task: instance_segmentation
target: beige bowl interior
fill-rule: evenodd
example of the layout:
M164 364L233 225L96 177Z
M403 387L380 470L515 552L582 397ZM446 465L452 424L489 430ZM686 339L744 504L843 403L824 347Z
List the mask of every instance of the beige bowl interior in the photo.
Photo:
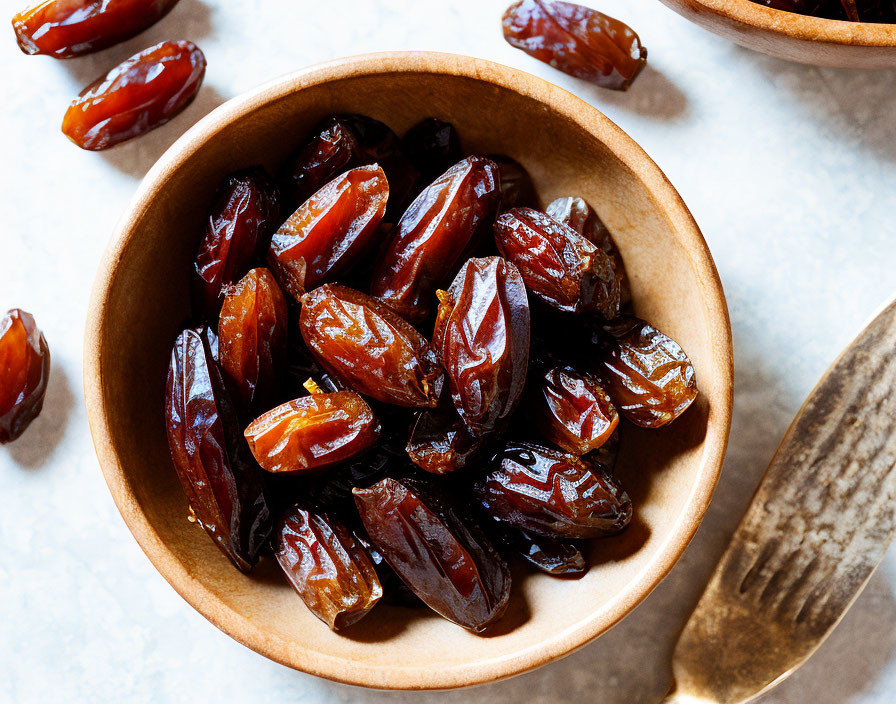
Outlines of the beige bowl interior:
M85 386L92 431L101 465L116 503L133 534L159 571L189 603L225 632L264 655L298 669L348 683L391 688L449 688L507 677L562 656L608 629L649 593L679 557L707 508L720 469L730 422L732 375L730 331L722 289L705 243L684 204L656 166L629 138L597 111L552 84L500 65L453 55L401 53L354 58L318 66L277 80L214 111L177 142L145 178L109 249L95 285L86 338ZM693 409L667 430L630 432L624 436L620 473L637 506L635 522L622 536L593 544L590 573L581 581L563 581L540 575L519 574L507 617L490 637L477 637L425 611L381 606L344 634L334 634L314 618L268 561L247 577L234 570L201 529L187 521L188 506L168 456L163 419L163 390L170 345L188 313L188 272L216 184L232 170L259 163L274 169L320 117L342 111L361 112L384 121L400 133L425 116L437 116L456 124L467 152L509 154L529 168L544 199L578 193L596 206L616 237L630 273L637 312L680 340L696 366L701 396Z

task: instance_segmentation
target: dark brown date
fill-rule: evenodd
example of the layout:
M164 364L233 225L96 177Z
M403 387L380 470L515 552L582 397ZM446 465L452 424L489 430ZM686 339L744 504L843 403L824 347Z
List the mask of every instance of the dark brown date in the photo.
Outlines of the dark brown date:
M513 412L520 398L526 379L530 339L530 321L528 301L522 277L514 265L497 256L467 260L447 292L441 292L433 341L447 374L453 402L459 414L474 435L486 434Z
M609 397L595 377L565 365L550 368L536 375L532 382L530 402L532 415L535 424L547 440L573 455L581 456L599 448L611 437L618 424L618 414Z
M189 41L168 41L152 46L126 60L85 88L72 102L65 114L61 131L80 148L88 150L103 150L135 137L140 136L168 122L193 100L202 82L206 67L206 60L200 49Z
M380 425L367 403L355 393L348 390L332 393L314 393L278 406L259 417L245 431L245 436L258 463L268 472L287 473L321 469L347 459L369 448L377 439L380 433Z
M438 409L421 411L413 424L407 447L408 456L419 467L432 474L446 474L465 468L476 456L483 444L483 440L472 435L452 405L440 404Z
M429 183L463 158L463 154L459 136L453 125L433 117L424 119L408 130L402 138L402 145L405 153L419 171L423 182Z
M332 180L315 193L288 218L273 236L268 255L269 264L284 288L298 300L308 290L343 272L367 250L385 212L389 189L385 173L378 165L369 165L349 170Z
M435 290L450 277L464 253L469 251L494 222L500 199L500 178L497 167L492 161L478 157L468 157L451 168L421 192L398 222L373 274L370 292L412 323L422 322L431 310Z
M505 541L512 550L537 569L553 576L559 577L578 578L587 573L589 566L578 546L572 542L535 534L507 525Z
M625 305L631 301L630 287L622 258L608 229L594 210L585 200L579 197L560 197L550 203L546 210L547 214L559 222L572 228L606 253L612 261L615 273L620 283L620 304Z
M285 370L288 332L288 311L286 301L273 276L267 269L257 268L252 270L235 285L227 289L219 320L218 333L219 359L222 370L238 393L243 409L254 410L269 406L277 397L280 379Z
M370 539L409 588L429 606L447 619L476 633L483 631L502 616L508 603L511 581L509 569L488 540L473 524L430 487L412 480L399 481L387 478L367 489L356 489L354 493L356 505Z
M444 375L435 352L419 332L379 300L347 287L327 284L307 293L302 299L300 330L306 345L321 365L347 386L380 401L406 407L436 407L444 382Z
M199 318L215 319L220 308L223 287L239 280L251 267L253 262L267 249L269 236L274 229L279 215L279 197L263 170L259 167L233 173L222 185L209 214L205 230L193 264L192 293L194 313Z
M272 520L264 490L261 471L255 463L240 430L239 421L221 376L202 337L195 331L187 329L179 335L172 350L166 389L166 427L172 460L195 517L215 543L241 571L248 572L255 563L272 530Z
M30 55L43 54L59 59L66 59L94 52L121 42L141 32L159 20L176 4L178 0L45 0L30 8L13 16L12 23L19 46L23 52Z
M697 395L696 373L686 354L674 340L642 320L631 316L605 326L606 346L599 365L599 373L606 389L617 408L631 422L642 427L657 428L674 421L692 404Z
M500 215L495 225L495 239L497 247L504 257L518 267L528 289L557 310L574 313L598 313L610 320L618 314L620 303L620 284L611 260L606 253L570 227L563 225L544 213L528 208L515 208Z
M605 88L624 91L628 89L647 63L647 52L636 33L624 23L584 6L571 3L551 0L522 0L508 7L503 16L503 30L506 41L515 47L563 72Z
M535 186L529 173L519 162L505 155L488 155L499 167L501 188L501 200L503 209L510 209L518 207L531 207L537 209L541 207Z
M510 443L495 459L489 472L475 483L473 491L491 517L536 534L565 539L597 538L618 533L628 525L632 516L631 500L613 476L594 465L590 466L574 455L530 443Z
M42 411L50 370L50 353L46 340L30 314L19 309L11 309L0 320L0 444L12 442L22 435L29 425Z
M275 556L285 576L311 612L335 631L350 626L365 616L382 597L383 592L379 579L369 556L350 531L331 515L312 512L296 506L284 514L278 523L275 547Z

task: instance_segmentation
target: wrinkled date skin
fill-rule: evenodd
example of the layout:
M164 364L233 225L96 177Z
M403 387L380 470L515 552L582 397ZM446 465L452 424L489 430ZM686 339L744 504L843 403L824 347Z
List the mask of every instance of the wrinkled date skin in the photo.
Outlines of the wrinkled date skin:
M487 538L431 488L417 481L386 478L369 488L354 490L355 501L364 526L371 540L406 585L431 608L449 620L476 633L481 632L502 616L508 603L511 581L509 569Z
M172 350L166 389L166 426L171 457L196 519L215 543L241 571L248 572L255 563L272 530L272 520L264 490L261 471L254 462L240 430L240 425L221 376L202 337L195 331L187 329L179 335Z
M491 517L535 534L564 539L587 539L617 534L627 526L632 516L632 502L614 477L594 465L588 465L574 455L530 443L511 443L495 458L489 472L475 483L473 491Z
M602 87L622 91L628 89L647 63L647 51L634 31L624 23L589 8L572 3L548 0L523 0L510 6L503 15L503 30L505 39L510 45L559 70Z
M381 430L379 422L366 402L353 391L342 391L331 393L315 393L283 404L267 412L254 421L244 432L255 459L267 471L277 473L301 472L320 469L347 459L369 448L377 439Z
M402 145L406 155L420 172L422 181L429 183L463 158L463 154L459 136L453 125L433 117L424 119L408 130L402 138Z
M515 266L498 256L468 260L447 292L441 292L433 341L447 374L453 402L459 414L474 435L481 435L492 430L513 412L520 398L526 379L530 341L530 316L527 296L523 280Z
M235 173L224 182L209 213L205 231L193 263L192 293L194 312L198 317L212 319L217 315L221 305L221 297L224 286L238 281L251 267L256 258L267 248L269 234L275 229L279 213L279 197L262 168L254 168Z
M500 177L497 166L487 158L468 157L451 168L421 192L398 222L373 274L370 292L412 323L421 323L432 309L434 291L450 277L461 257L473 247L494 222L500 202Z
M569 313L598 313L610 320L618 314L620 305L620 283L610 258L605 253L576 231L545 214L530 208L516 208L500 214L494 228L496 245L503 256L518 267L528 289L554 308Z
M594 376L579 371L567 365L549 368L532 379L531 410L533 419L540 432L551 442L571 454L581 456L599 448L610 438L618 425L618 414L608 395Z
M371 165L350 170L335 178L314 194L284 222L273 236L267 260L286 291L297 299L325 280L341 273L367 251L385 212L390 189L385 174L379 166Z
M29 425L42 411L50 370L50 353L46 340L30 314L19 309L11 309L0 321L0 445L12 442L22 435Z
M383 402L405 407L436 407L444 382L444 375L434 350L419 332L379 300L360 292L343 286L326 284L303 296L300 320L301 334L308 348L323 367L350 388Z
M23 52L30 55L43 54L59 59L65 59L83 55L111 46L138 34L159 20L176 4L178 0L46 0L31 8L15 15L12 21L18 44Z
M692 404L697 395L696 373L686 354L676 342L660 331L640 319L627 317L605 327L606 345L599 367L599 373L605 387L617 408L629 421L641 427L658 428L675 420Z
M278 523L275 542L275 556L285 576L311 612L335 631L352 625L365 616L377 603L383 595L383 590L371 559L347 528L330 515L315 513L296 506L284 514Z
M631 301L630 289L622 258L608 229L594 210L585 200L579 197L560 197L551 202L546 210L546 214L559 222L572 228L606 253L612 261L615 272L620 284L620 304L625 305Z
M218 341L220 366L231 383L231 388L237 390L243 408L254 410L269 406L278 394L279 381L285 371L288 330L288 310L286 301L272 274L265 267L252 270L235 285L227 289L219 320Z
M189 41L168 41L153 46L129 58L85 88L66 110L61 131L80 148L94 151L103 150L144 134L168 122L193 100L202 82L206 67L206 60L200 49Z
M502 154L488 155L498 166L500 175L501 193L501 201L503 209L510 209L518 207L530 207L540 209L540 201L533 181L529 173L520 163L508 156Z
M556 577L579 578L588 572L589 566L578 546L572 542L535 534L527 531L503 524L501 542L531 565L541 571Z
M451 404L441 404L438 409L422 411L413 424L407 447L408 457L421 469L434 474L446 474L465 468L476 456L483 444L483 439L472 435Z

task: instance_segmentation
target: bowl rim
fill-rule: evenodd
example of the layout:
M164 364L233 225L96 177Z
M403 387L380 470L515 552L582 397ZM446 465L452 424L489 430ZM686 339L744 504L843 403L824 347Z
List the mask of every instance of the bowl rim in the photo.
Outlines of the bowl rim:
M144 178L118 223L101 261L91 295L84 338L84 391L90 429L99 463L112 497L128 528L155 568L194 609L238 642L283 665L338 682L381 689L447 689L495 681L523 673L573 652L609 629L646 598L673 567L693 537L707 509L720 474L730 429L733 397L733 358L730 322L722 285L707 245L691 213L668 179L638 144L598 110L567 91L531 74L483 59L438 52L400 51L365 54L328 61L286 74L225 102L190 128L162 156ZM108 298L118 265L133 236L132 228L160 186L214 134L265 104L310 86L356 76L399 72L455 75L494 84L544 103L604 143L643 184L690 256L691 265L701 288L709 326L714 368L718 371L721 402L711 410L717 437L704 450L698 472L683 511L653 558L605 607L605 617L588 619L536 645L526 647L512 655L435 671L356 663L347 668L344 659L294 646L303 654L294 658L277 640L219 600L215 594L194 578L159 536L141 509L114 448L103 395L101 337Z
M697 4L719 16L778 35L811 42L873 47L896 47L896 24L870 23L828 19L794 13L764 6L748 0L676 0L676 4Z

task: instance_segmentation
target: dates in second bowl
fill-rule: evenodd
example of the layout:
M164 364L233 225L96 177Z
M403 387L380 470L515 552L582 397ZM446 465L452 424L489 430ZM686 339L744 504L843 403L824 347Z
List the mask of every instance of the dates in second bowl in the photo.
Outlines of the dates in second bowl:
M50 371L50 353L46 340L30 314L18 309L11 309L0 320L0 444L12 442L22 435L26 429L42 410Z

